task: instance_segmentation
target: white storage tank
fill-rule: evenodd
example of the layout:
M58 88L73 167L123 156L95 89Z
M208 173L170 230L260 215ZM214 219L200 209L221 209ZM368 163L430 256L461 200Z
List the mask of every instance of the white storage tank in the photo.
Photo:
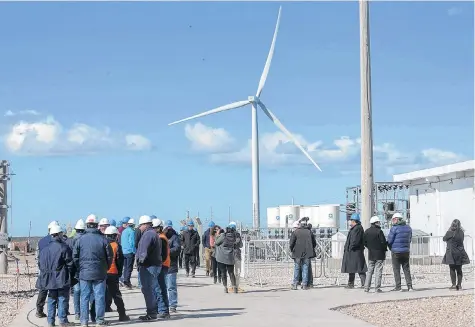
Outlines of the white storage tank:
M300 209L300 218L307 217L311 218L310 219L310 220L312 219L311 214L312 216L312 206L301 206Z
M326 205L320 205L319 208L318 216L319 224L320 227L331 228L335 228L339 227L340 213L340 205L338 204L330 204Z
M268 208L267 209L267 228L279 228L280 226L280 212L279 207L270 207Z
M291 227L294 221L298 220L300 217L300 205L281 205L283 206L279 206L280 214L280 227L283 228L286 226L286 219L288 219L288 227Z
M313 228L317 228L317 225L318 227L320 223L319 212L319 207L318 205L314 205L309 207L310 209L309 223L313 225L312 226Z

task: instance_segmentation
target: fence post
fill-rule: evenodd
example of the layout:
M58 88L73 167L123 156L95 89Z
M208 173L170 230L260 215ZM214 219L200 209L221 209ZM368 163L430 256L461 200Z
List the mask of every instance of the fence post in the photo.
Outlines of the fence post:
M247 244L248 246L247 238L243 237L241 237L243 244L241 256L241 267L240 276L241 278L245 278L246 274L245 270L246 266L247 254Z

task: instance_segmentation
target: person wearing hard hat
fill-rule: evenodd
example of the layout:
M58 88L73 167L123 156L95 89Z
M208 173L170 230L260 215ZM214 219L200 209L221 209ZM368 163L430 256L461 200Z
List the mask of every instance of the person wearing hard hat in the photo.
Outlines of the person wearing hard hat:
M344 288L350 289L354 289L356 272L359 275L361 283L361 289L365 286L367 267L364 255L364 229L361 225L360 213L353 213L350 218L350 227L345 244L341 270L341 273L349 273L348 285Z
M302 219L295 230L293 232L290 238L289 246L294 262L294 276L291 288L296 291L300 273L302 274L302 284L301 288L305 290L309 289L309 276L308 274L310 262L310 258L314 257L314 249L316 245L316 240L312 237L311 232L305 225L308 220ZM294 222L293 227L297 226Z
M162 266L162 243L153 228L152 217L145 215L139 218L139 229L141 232L141 236L137 247L136 258L140 279L142 287L141 288L146 304L146 315L138 317L140 320L145 321L157 320L157 301L158 279Z
M400 270L402 266L408 291L413 291L412 282L412 278L410 270L410 247L412 239L412 229L406 222L400 213L395 213L392 217L392 226L388 235L387 242L388 240L388 246L392 253L392 264L396 287L392 291L401 291L401 275Z
M73 300L75 312L75 319L80 321L80 292L79 277L79 273L77 269L76 270L74 265L74 274L71 280L71 284L73 288ZM67 243L71 250L73 252L74 246L77 241L85 232L86 226L83 219L79 219L75 226L75 233L74 237L68 238Z
M234 270L236 282L236 287L239 293L244 291L240 288L240 284L241 264L242 260L241 249L243 246L243 244L241 236L239 232L237 232L237 226L236 222L232 221L231 221L228 226L235 235L236 241L234 247Z
M218 265L224 288L225 293L229 292L227 281L227 276L228 274L231 282L231 288L234 293L239 293L236 284L236 280L234 272L235 256L234 254L237 240L235 231L229 226L224 230L220 230L217 238L215 244L216 258Z
M387 246L386 238L381 228L379 216L373 216L370 220L371 225L364 233L364 245L368 250L368 274L366 279L365 292L369 292L371 286L373 273L375 276L375 293L382 293L381 286L384 263L386 258Z
M123 282L128 289L132 289L132 285L130 281L133 268L135 260L136 249L135 244L135 231L134 229L135 225L135 221L132 217L127 222L127 228L122 231L121 240L121 244L124 257Z
M55 326L56 309L58 306L58 316L61 327L74 325L68 322L67 313L69 298L69 292L71 284L71 270L73 265L71 248L63 241L63 233L59 225L52 225L48 232L51 236L51 241L45 248L41 250L39 265L40 272L39 283L40 289L44 290L48 290L48 316L47 314L48 327Z
M76 267L79 271L79 279L81 295L80 304L81 309L80 322L82 326L87 326L89 321L89 306L93 297L95 303L95 315L91 316L91 321L95 321L97 326L107 325L109 323L104 320L105 310L105 301L107 272L112 264L113 251L107 240L102 234L98 228L98 220L96 216L92 214L86 218L86 231L75 243L73 251L73 260Z
M212 273L213 277L214 284L221 283L221 273L219 272L218 263L216 259L216 240L218 236L221 229L221 227L216 225L211 231L210 236L211 258Z
M193 279L195 277L196 265L196 249L199 249L200 243L200 238L198 232L194 230L194 223L190 220L187 224L187 230L185 230L181 236L181 241L183 248L185 265L186 277L189 277L190 273L190 265L191 267L191 275Z
M156 231L162 243L161 246L162 251L161 253L162 263L162 267L159 274L158 279L158 289L157 293L158 307L158 318L162 319L166 319L170 318L170 314L168 294L167 290L166 279L170 265L171 260L170 257L170 250L167 237L163 232L164 231L163 226L164 228L163 221L157 218L152 220L152 226Z
M36 318L44 318L48 316L44 312L44 308L47 296L48 296L48 290L44 290L39 287L39 275L36 283L36 287L39 291L36 304ZM50 234L51 228L60 224L56 221L51 221L48 226L48 234L39 241L37 245L36 258L39 265L41 251L49 245L53 238ZM40 269L39 274L42 273Z
M214 277L212 275L211 262L211 255L210 236L211 230L215 227L215 223L211 220L208 225L208 229L203 233L202 238L202 244L204 248L205 263L206 271L206 276L209 276Z
M119 287L119 278L122 274L124 259L121 246L117 241L118 231L115 226L110 226L106 228L104 233L112 249L113 254L111 266L107 272L107 276L106 283L107 287L106 298L106 307L110 308L113 300L115 303L119 317L119 321L128 321L131 319L126 314L125 308L121 293Z
M106 228L110 226L111 225L108 219L106 218L102 218L101 220L100 218L99 225L99 230L100 230L103 235L104 233Z
M168 246L170 250L170 266L166 278L166 283L169 302L169 310L171 313L175 313L178 305L177 280L178 266L178 261L180 256L181 248L180 237L173 228L173 224L172 221L168 220L165 225L164 231L165 235L168 240Z
M130 217L124 217L120 222L121 226L119 228L118 226L119 237L119 241L121 236L121 235L124 230L128 227L128 222L130 219Z

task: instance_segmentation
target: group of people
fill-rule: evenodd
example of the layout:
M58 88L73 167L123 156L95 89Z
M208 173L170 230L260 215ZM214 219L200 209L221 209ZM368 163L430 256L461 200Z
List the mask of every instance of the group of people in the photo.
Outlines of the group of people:
M381 228L381 222L378 216L373 216L370 220L371 226L365 231L361 224L360 213L353 213L350 219L350 226L344 247L341 272L349 274L347 289L354 289L356 276L358 273L362 287L366 293L370 291L373 275L375 276L375 293L381 293L383 269L386 258L387 250L391 251L391 259L395 284L393 291L402 291L401 266L403 271L408 291L413 291L412 278L410 268L410 254L412 238L412 230L400 213L392 214L392 225L387 238ZM302 289L310 289L313 280L310 262L316 255L315 251L316 239L305 219L294 223L289 245L295 265L292 289L296 289L301 282ZM464 247L464 233L459 220L455 219L442 240L448 244L442 263L449 266L452 285L450 289L461 290L463 277L462 266L471 263ZM366 264L365 253L365 247L368 251L368 264Z
M60 326L74 326L68 321L70 292L73 292L74 311L76 320L80 320L81 326L88 326L90 321L98 326L110 324L104 318L106 312L112 312L111 303L115 303L120 321L129 321L120 289L120 285L130 290L133 286L130 280L135 264L138 271L138 285L141 289L146 303L146 313L138 319L145 321L170 318L170 313L176 312L178 303L177 280L178 267L183 263L187 277L195 277L197 261L201 239L191 220L186 227L182 227L179 234L174 230L172 221L163 222L155 216L141 216L136 227L135 219L127 217L122 220L118 229L114 220L110 221L106 218L99 219L91 213L85 220L79 219L73 232L68 237L65 230L55 220L48 225L48 235L39 241L37 254L39 274L36 286L39 290L36 317L41 318L47 317L48 327L55 326L56 315ZM240 235L236 230L236 223L232 222L224 230L210 221L209 229L204 232L202 239L205 252L211 254L206 257L207 276L214 276L214 283L221 282L228 293L227 274L230 276L233 292L238 293L239 281L235 274L239 275L242 243ZM47 297L47 314L43 313Z

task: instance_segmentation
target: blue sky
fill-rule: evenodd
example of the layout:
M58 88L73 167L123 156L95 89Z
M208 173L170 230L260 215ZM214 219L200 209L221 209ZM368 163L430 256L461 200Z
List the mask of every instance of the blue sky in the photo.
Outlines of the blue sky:
M216 222L226 222L229 204L234 219L251 223L251 185L250 154L247 147L251 132L249 107L207 117L185 124L168 127L168 123L254 94L267 56L278 11L278 3L0 3L0 128L1 136L0 157L10 160L15 174L13 188L13 235L26 234L31 219L34 234L44 234L49 220L74 221L91 213L111 218L152 214L179 222L187 210L206 219L212 206ZM360 97L358 3L283 3L282 20L270 73L261 98L290 131L298 135L323 169L321 174L296 151L263 114L259 114L261 146L261 221L265 225L266 207L290 203L292 195L299 204L345 203L345 187L359 184ZM376 181L391 180L391 174L473 158L473 38L473 4L452 2L371 3L372 84Z

